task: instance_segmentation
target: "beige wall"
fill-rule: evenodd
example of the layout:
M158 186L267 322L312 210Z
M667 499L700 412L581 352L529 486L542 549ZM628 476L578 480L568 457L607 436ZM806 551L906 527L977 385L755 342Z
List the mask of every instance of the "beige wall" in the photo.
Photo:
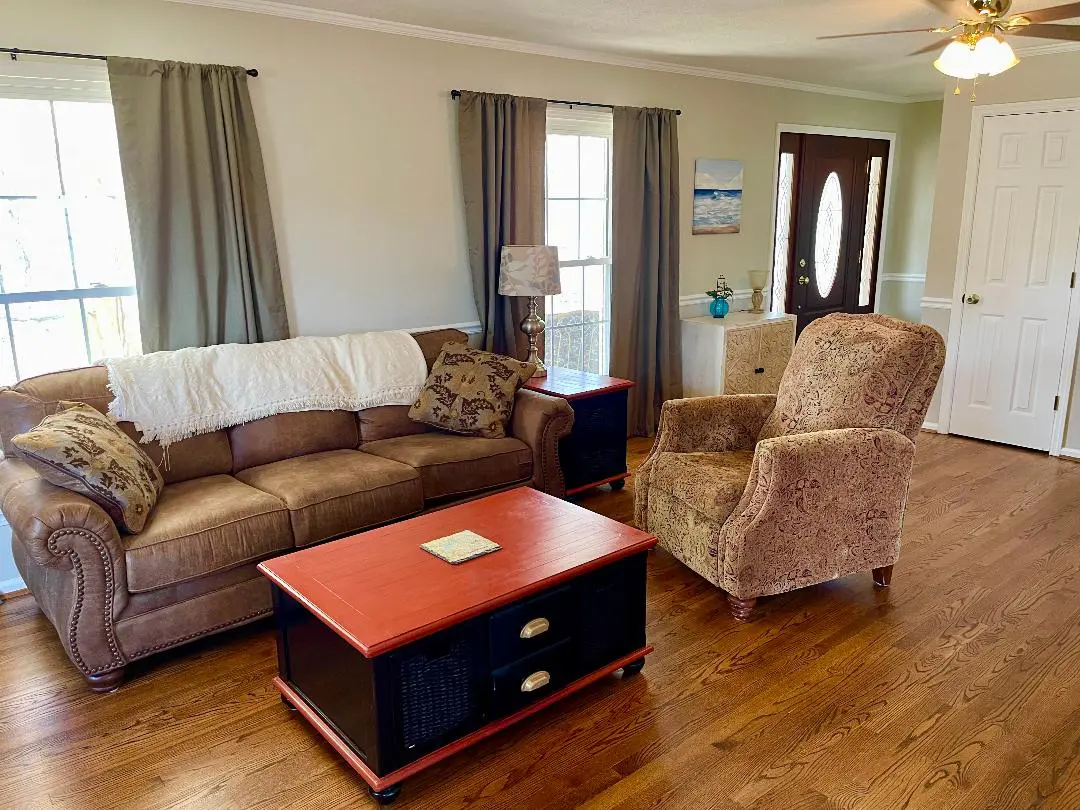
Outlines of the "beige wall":
M0 6L0 26L5 44L34 48L257 66L262 75L251 83L265 154L293 329L300 334L327 334L367 328L407 327L473 321L476 317L468 282L457 170L454 108L447 91L464 88L614 103L682 108L680 135L683 197L682 290L685 295L705 291L718 273L726 273L735 288L747 288L746 271L769 266L776 131L778 122L897 132L906 106L448 44L265 16L146 0L5 0ZM745 161L744 231L737 235L690 236L694 157L740 158ZM889 251L904 237L890 234Z
M973 106L1062 98L1080 98L1080 51L1023 59L1017 67L999 76L988 79L978 87L976 103L970 103L970 86L967 82L960 96L947 95L942 119L933 221L925 296L950 300L953 296L964 196ZM1065 441L1065 447L1080 450L1080 375L1074 378L1072 401ZM946 334L948 325L948 311L924 309L923 319ZM936 421L936 414L927 417Z
M920 306L926 273L937 169L938 147L943 107L941 100L906 105L903 110L897 135L897 152L894 171L890 232L883 258L880 311L916 322L921 320Z

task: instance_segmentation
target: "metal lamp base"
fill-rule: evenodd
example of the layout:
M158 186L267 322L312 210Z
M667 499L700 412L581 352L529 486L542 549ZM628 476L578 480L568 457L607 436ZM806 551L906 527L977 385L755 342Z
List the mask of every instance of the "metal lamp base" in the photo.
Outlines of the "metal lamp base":
M545 321L537 314L537 296L529 296L529 312L520 325L521 331L528 337L529 343L528 356L526 362L535 364L536 370L532 376L533 378L546 377L548 372L546 367L539 355L537 347L537 341L543 334L545 330Z

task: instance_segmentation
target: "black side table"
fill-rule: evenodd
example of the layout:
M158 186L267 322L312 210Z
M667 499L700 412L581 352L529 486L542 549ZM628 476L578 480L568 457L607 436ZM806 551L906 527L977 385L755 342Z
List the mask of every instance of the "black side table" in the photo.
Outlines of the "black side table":
M531 379L524 387L530 390L566 399L576 413L572 433L560 442L560 462L566 482L567 495L572 495L603 484L610 484L613 489L621 489L629 475L626 462L627 410L628 390L635 384L628 380L558 367L548 367L548 376Z

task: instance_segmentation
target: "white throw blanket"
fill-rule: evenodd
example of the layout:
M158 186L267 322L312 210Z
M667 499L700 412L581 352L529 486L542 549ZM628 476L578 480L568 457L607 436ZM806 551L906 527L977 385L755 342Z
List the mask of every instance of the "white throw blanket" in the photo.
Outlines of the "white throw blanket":
M335 338L303 337L261 344L232 344L167 351L103 361L108 371L108 387L115 396L108 413L119 421L132 421L148 441L157 439L164 447L182 439L280 413L313 410L357 410L391 404L412 404L426 380L427 366L421 349L409 332L394 331L351 334Z

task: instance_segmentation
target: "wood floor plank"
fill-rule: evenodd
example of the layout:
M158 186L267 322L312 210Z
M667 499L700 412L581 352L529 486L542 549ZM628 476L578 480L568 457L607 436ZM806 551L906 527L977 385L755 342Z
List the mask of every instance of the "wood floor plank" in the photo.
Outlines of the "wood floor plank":
M919 441L900 558L890 590L875 590L866 574L763 600L760 619L746 626L731 620L723 594L661 550L649 555L647 627L655 651L640 677L606 680L408 781L397 807L436 810L488 808L784 808L1080 808L1080 465L1001 446L923 432ZM135 667L135 678L114 695L91 695L64 655L51 627L29 597L0 604L0 808L361 808L373 806L362 782L302 721L282 707L270 682L276 666L272 629L266 623L219 636ZM633 478L624 491L579 495L580 504L625 522L633 515ZM650 444L633 440L628 457L633 469L644 459Z

